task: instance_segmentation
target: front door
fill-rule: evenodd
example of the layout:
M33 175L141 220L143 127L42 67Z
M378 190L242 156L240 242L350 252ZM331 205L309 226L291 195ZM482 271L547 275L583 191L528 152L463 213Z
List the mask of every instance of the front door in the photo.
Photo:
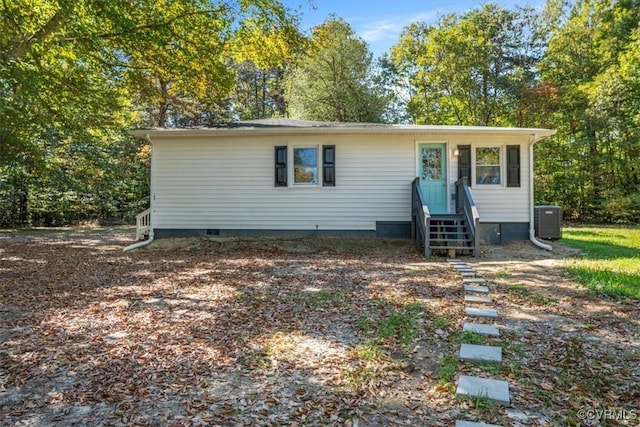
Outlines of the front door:
M418 169L420 186L427 203L430 213L435 214L447 213L447 169L446 144L418 144Z

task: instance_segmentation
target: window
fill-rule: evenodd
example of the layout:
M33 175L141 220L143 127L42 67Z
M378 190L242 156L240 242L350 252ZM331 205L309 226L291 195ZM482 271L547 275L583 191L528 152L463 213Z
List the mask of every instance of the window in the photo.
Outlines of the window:
M491 185L503 187L506 182L506 187L521 187L521 170L520 145L492 146L476 147L472 150L470 145L458 145L456 149L458 150L458 179L466 177L468 186L473 184L484 185ZM474 171L474 180L470 179L472 170ZM472 166L472 160L475 162ZM472 159L472 151L474 155Z
M293 184L318 184L318 149L314 147L305 147L303 148L293 148L294 167Z
M274 186L279 187L304 186L319 186L321 182L323 187L332 187L336 185L336 149L335 145L323 145L321 146L302 147L286 146L276 146L274 159L275 173L275 179ZM292 163L289 159L293 159Z
M501 151L500 147L476 147L475 170L475 178L476 184L483 185L501 185Z

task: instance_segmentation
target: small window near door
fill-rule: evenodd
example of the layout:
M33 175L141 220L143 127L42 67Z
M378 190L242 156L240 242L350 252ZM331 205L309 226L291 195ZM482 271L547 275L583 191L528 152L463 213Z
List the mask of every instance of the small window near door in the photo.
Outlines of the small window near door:
M501 185L501 152L500 147L478 147L476 150L475 168L476 184L483 185Z
M302 147L298 148L293 148L294 166L294 170L293 183L298 185L311 184L318 184L318 151L317 147Z

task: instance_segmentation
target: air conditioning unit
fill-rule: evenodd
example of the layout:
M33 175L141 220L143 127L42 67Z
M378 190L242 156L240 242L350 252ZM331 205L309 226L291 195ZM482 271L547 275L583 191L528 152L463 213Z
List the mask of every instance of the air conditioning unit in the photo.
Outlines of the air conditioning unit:
M556 240L562 238L562 209L558 206L536 206L534 209L534 228L536 237L549 240Z

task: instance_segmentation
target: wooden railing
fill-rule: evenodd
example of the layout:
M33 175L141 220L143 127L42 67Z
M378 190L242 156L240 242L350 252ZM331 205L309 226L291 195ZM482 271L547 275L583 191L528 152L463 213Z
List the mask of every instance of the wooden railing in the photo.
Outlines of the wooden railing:
M147 209L141 213L136 216L136 240L144 240L145 236L149 235L150 229L151 223L150 225L151 215L151 209Z
M425 198L419 184L419 178L417 178L413 181L412 188L412 227L411 234L417 250L423 251L425 256L430 256L431 252L429 239L430 221L431 215L425 202Z
M468 225L469 232L473 246L473 256L479 256L479 234L478 236L479 218L480 218L469 188L467 184L467 177L464 177L455 182L456 188L455 198L456 202L456 213L464 215Z

